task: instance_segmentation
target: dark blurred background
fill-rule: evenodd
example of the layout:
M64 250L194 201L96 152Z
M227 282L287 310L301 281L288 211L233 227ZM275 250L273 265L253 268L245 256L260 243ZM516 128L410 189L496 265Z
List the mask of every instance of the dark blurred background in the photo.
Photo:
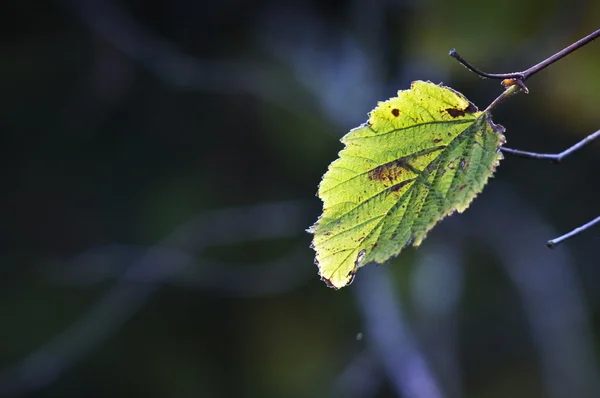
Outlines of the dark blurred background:
M506 157L488 186L467 212L442 221L418 250L410 248L388 264L363 268L351 286L335 292L318 279L307 229L316 219L322 206L315 194L320 178L341 148L340 136L364 121L378 100L386 100L418 78L452 86L483 109L502 91L497 81L481 80L446 55L453 48L482 70L499 73L525 69L598 28L600 2L587 0L477 2L472 0L303 1L211 1L7 0L0 5L0 127L2 174L0 242L0 397L396 397L415 398L504 397L600 397L598 358L600 343L600 231L597 227L551 251L544 243L600 214L600 142L593 143L561 164ZM580 50L532 78L529 95L520 94L495 110L495 122L505 125L509 147L556 153L600 128L600 40Z

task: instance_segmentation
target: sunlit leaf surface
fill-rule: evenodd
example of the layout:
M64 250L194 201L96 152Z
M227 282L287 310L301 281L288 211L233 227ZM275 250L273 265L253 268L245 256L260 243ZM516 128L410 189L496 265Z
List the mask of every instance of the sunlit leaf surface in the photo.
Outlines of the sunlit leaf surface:
M368 122L352 130L341 139L345 147L339 154L339 158L330 165L320 184L318 194L323 202L323 214L309 230L314 236L313 243L320 276L329 286L340 288L350 283L359 267L372 262L381 263L396 255L409 244L418 246L438 221L456 210L462 212L483 188L502 156L498 149L504 143L503 128L492 123L489 113L480 111L461 94L447 87L436 85L430 82L415 81L409 90L399 91L398 96L381 103L371 112Z

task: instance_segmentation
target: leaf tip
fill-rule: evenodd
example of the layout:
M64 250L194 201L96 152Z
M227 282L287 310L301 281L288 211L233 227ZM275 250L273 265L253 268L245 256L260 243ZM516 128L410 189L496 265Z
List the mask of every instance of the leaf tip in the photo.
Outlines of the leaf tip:
M333 288L335 290L339 290L339 287L337 287L333 284L331 280L321 276L321 279L325 284L328 288Z
M335 278L335 273L327 277L321 274L321 269L319 266L319 273L320 279L324 282L326 286L335 290L338 290L351 284L353 281L358 268L355 261L355 266L351 269L345 277L339 278ZM318 266L318 262L315 258L315 262ZM365 250L360 251L365 253Z

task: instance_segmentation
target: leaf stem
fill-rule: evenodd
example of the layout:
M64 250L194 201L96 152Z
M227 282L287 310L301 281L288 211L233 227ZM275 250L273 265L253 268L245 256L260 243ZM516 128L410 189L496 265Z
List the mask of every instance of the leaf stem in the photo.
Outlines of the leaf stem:
M522 90L522 87L519 85L513 85L511 86L510 86L499 96L483 111L489 113L496 107L496 106L508 98Z
M553 248L563 241L572 237L588 229L594 225L600 222L600 216L593 220L575 229L568 233L554 239L548 241L546 245L550 248Z
M494 74L484 72L474 67L458 54L454 48L448 54L468 69L483 78L500 79L512 79L513 83L506 82L509 84L513 84L522 85L523 91L527 91L523 84L528 78L557 61L594 40L600 36L600 28L594 32L572 44L541 62L523 71L510 73Z

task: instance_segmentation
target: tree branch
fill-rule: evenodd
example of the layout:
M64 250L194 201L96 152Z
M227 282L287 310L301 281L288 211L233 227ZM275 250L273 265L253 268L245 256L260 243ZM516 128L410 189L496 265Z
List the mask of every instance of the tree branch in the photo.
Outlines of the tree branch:
M514 84L518 84L517 81L523 82L533 75L585 45L586 45L600 36L600 28L594 32L572 44L560 51L537 64L523 71L510 73L493 74L484 72L474 67L458 54L454 48L448 54L455 59L469 70L483 78L500 79L507 80L505 79L515 80Z
M554 239L547 241L547 246L552 249L565 240L577 235L582 232L588 229L594 225L600 222L600 216L595 219L575 229L568 233Z
M527 158L532 159L545 159L550 160L554 163L560 163L562 159L568 156L576 151L580 149L589 143L600 137L600 130L599 130L589 135L569 148L557 154L552 154L538 153L526 151L519 150L503 147L500 148L502 152L513 155L519 157Z

